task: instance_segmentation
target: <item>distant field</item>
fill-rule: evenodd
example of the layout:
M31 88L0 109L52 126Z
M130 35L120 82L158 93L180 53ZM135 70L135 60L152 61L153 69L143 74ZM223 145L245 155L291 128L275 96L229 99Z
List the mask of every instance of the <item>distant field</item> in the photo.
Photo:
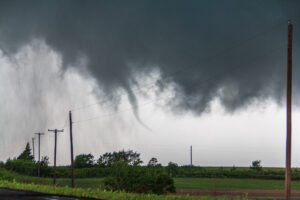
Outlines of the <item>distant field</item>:
M222 178L174 178L176 188L181 189L200 189L223 190L248 189L274 190L284 189L284 180L272 180L250 179L244 179ZM103 178L79 178L75 180L76 187L87 188L96 188L103 187ZM50 178L40 178L24 176L24 177L21 176L15 180L22 182L32 182L44 184L52 184L53 180ZM57 186L66 186L66 185L70 186L70 179L62 178L57 178ZM300 190L300 181L292 181L292 190Z
M284 181L282 180L273 180L251 179L244 179L224 178L176 178L175 180L175 184L176 188L185 189L203 189L222 190L226 190L247 189L251 189L272 190L277 190L284 189ZM300 181L293 181L292 184L292 189L296 190L300 190Z
M200 189L223 190L235 190L250 189L273 190L279 190L284 189L284 180L275 180L253 179L249 179L227 178L174 178L176 188L181 189ZM2 169L1 171L4 174L14 178L17 182L30 183L35 183L49 185L53 183L53 178L41 178L29 176L22 175ZM98 188L103 187L103 178L76 178L75 181L76 187L85 188ZM71 182L69 178L57 178L57 186L70 186L70 182ZM292 190L300 190L300 181L292 181ZM2 176L0 172L0 177Z

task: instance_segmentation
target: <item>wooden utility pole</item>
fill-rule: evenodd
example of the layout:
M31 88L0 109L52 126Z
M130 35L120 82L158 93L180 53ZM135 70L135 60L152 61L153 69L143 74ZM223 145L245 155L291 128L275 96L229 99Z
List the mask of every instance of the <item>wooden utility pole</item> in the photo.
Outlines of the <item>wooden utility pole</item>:
M41 132L37 133L34 133L38 135L38 149L39 147L38 152L38 175L40 178L40 136L45 134L43 133L39 133Z
M35 138L33 136L32 141L32 146L33 150L32 148L33 152L33 160L35 160L35 155L34 142Z
M49 132L53 132L55 133L55 137L54 152L54 169L53 180L53 184L56 185L56 158L57 142L57 134L58 132L62 132L65 130L61 129L63 130L53 129L54 130L48 129Z
M287 94L286 101L287 107L286 111L287 117L287 125L286 152L286 164L285 183L285 200L290 200L291 196L291 147L292 117L292 40L293 26L289 20L288 22L288 36L287 57Z
M73 157L74 159L73 154L73 142L72 127L72 115L71 111L69 111L69 115L70 129L70 140L71 156L71 185L73 189L74 187L74 170Z
M190 166L192 167L193 166L192 161L192 144L190 147Z

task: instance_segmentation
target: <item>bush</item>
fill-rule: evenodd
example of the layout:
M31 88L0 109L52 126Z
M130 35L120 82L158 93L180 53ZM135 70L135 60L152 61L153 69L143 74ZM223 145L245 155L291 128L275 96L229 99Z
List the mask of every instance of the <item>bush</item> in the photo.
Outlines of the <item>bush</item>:
M4 180L13 181L15 177L13 173L6 170L2 168L0 168L0 180Z
M167 171L170 176L175 177L178 173L178 165L176 163L170 162L169 162L167 167Z
M121 191L131 192L138 193L147 193L164 194L168 192L175 192L175 188L173 179L168 175L165 172L162 168L151 167L131 166L123 162L119 162L114 164L111 169L110 177L104 178L104 184L106 189L116 191L116 190Z
M0 169L5 167L5 166L4 162L0 161Z
M94 161L94 156L91 154L79 154L81 155L77 155L74 161L74 167L77 168L86 168L93 167Z
M40 163L40 175L43 177L47 177L52 176L53 172L52 168L49 167L49 158L47 156L43 156L45 157L42 157L42 159Z
M14 171L18 173L28 175L33 176L37 174L37 164L33 161L31 160L15 159L12 160L8 159L5 165L5 167L6 169Z
M257 171L261 171L262 169L262 167L260 163L262 162L259 160L255 160L254 162L253 160L251 167L250 165L250 169L252 169Z

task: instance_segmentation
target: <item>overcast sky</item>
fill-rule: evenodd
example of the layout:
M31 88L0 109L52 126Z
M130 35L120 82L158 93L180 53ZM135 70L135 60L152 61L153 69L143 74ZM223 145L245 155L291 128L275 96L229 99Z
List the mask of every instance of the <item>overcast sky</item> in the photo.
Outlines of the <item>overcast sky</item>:
M170 161L183 165L189 164L189 147L193 145L193 164L203 166L249 166L253 160L262 160L262 166L284 167L285 157L285 101L287 20L291 19L294 25L293 62L293 143L292 166L300 167L300 126L296 123L300 120L299 99L300 90L299 67L299 49L300 3L294 0L263 1L259 0L247 1L172 1L145 0L129 1L54 1L13 1L0 0L0 161L21 153L27 142L31 142L35 132L43 132L41 154L53 160L54 135L48 129L63 128L64 132L58 135L58 165L70 164L70 155L68 112L72 110L74 124L74 154L92 153L96 159L105 152L131 149L140 153L145 163L152 157L156 157L164 166Z

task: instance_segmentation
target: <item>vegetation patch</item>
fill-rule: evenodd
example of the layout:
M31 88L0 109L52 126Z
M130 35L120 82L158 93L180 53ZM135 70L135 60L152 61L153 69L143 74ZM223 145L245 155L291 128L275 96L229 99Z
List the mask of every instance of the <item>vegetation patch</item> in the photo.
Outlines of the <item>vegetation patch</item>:
M0 180L0 188L4 188L21 190L28 191L37 192L46 194L59 195L78 197L92 198L106 200L228 200L233 198L223 198L205 197L201 197L181 196L167 195L145 194L138 194L122 192L115 192L97 189L85 189L64 187L57 187L46 185L27 184L19 183L12 181ZM242 197L240 198L234 198L237 200L246 200L246 197Z
M104 179L104 184L106 189L114 191L119 190L123 190L127 192L144 193L166 194L168 192L175 192L176 190L174 185L174 181L165 171L160 168L154 166L152 167L142 167L133 165L133 166L127 164L123 162L113 164L112 169L113 169L110 176Z

